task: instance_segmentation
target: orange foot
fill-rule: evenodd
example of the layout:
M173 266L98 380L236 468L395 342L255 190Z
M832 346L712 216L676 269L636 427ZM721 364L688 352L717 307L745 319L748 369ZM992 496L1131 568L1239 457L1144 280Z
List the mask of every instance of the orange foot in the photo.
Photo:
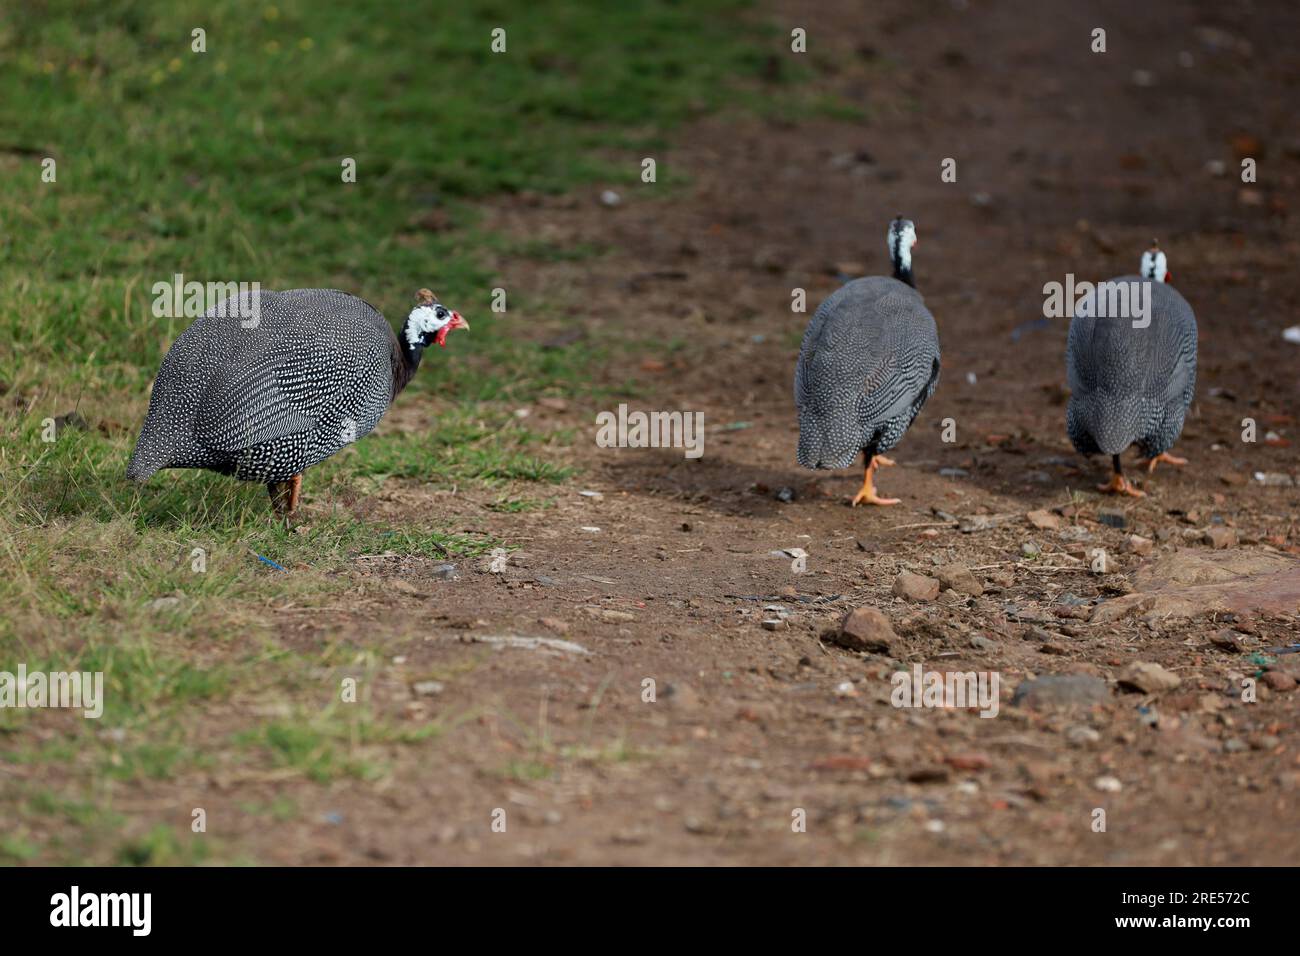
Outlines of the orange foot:
M1119 473L1114 473L1109 483L1096 486L1100 492L1107 493L1121 494L1133 497L1145 497L1146 493L1140 490L1133 485Z
M901 499L879 497L875 489L873 479L876 468L881 465L892 466L896 464L893 460L883 456L877 455L870 460L865 469L863 487L852 499L851 506L855 507L861 503L884 506L893 505L901 503Z
M302 477L301 472L285 481L267 484L273 508L277 514L287 518L296 511L300 500Z
M1188 464L1188 460L1184 458L1174 456L1164 452L1156 456L1139 462L1139 466L1145 466L1148 474L1153 473L1158 462L1163 462L1175 466L1183 466Z

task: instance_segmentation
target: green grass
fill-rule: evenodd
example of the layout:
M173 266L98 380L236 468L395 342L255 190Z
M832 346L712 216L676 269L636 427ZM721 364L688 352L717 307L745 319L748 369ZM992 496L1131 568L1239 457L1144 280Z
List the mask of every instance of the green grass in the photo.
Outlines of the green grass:
M509 515L552 506L551 488L573 477L562 452L578 435L533 430L512 412L541 397L634 395L634 383L599 390L590 375L624 341L594 338L551 349L540 344L565 329L574 303L541 298L497 272L501 259L583 263L607 252L598 246L494 235L482 226L481 202L511 191L553 193L613 184L630 196L660 197L683 182L680 172L661 162L657 193L639 183L640 159L663 148L674 125L724 106L769 113L799 102L792 69L775 86L758 82L783 35L749 14L745 0L541 4L510 0L474 4L215 0L54 0L8 5L0 18L0 608L0 666L103 672L105 715L95 722L61 712L0 709L0 769L23 769L22 786L0 789L0 862L163 864L248 861L241 849L191 835L184 820L153 825L114 809L115 794L150 792L183 805L194 778L244 765L314 783L388 775L394 751L435 746L443 718L413 725L334 699L333 672L372 652L328 635L325 646L286 644L287 623L271 609L327 607L371 586L352 574L359 556L384 553L461 561L512 542L466 531L438 508L387 521L353 505L388 482L494 489L490 510ZM153 285L178 273L190 280L260 282L263 288L338 287L363 296L396 322L418 286L430 286L473 325L430 356L399 404L407 417L313 469L306 477L310 519L296 530L270 519L265 489L204 472L164 471L139 488L122 477L161 357L190 320L153 315ZM277 820L296 816L298 802L281 794L260 805ZM507 53L489 51L492 28L507 29ZM492 288L507 288L508 312L492 312ZM48 422L75 410L83 422L49 430ZM206 30L207 53L191 52L193 28ZM356 160L356 183L342 180L343 160ZM56 181L41 181L44 159L56 161Z

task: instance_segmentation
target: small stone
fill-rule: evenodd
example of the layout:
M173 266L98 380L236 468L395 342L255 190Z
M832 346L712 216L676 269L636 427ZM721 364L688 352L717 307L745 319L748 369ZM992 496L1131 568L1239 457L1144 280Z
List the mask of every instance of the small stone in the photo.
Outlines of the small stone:
M1116 793L1121 791L1123 787L1122 783L1116 778L1112 776L1100 776L1094 782L1095 788L1104 792Z
M181 598L174 596L165 596L153 600L147 603L146 608L152 611L158 611L174 609L181 603Z
M831 636L831 642L855 651L864 651L876 653L890 653L897 637L888 617L874 607L865 606L855 609L846 616L838 633Z
M434 680L418 681L412 685L412 691L418 696L436 696L442 693L444 689L444 683Z
M1128 535L1124 541L1124 550L1130 553L1140 556L1147 556L1152 553L1155 543L1151 540L1138 535Z
M957 770L972 771L987 769L992 765L992 759L988 754L981 752L969 752L949 755L943 761L949 766Z
M1247 744L1239 738L1227 738L1223 743L1223 750L1228 753L1237 753L1245 751L1249 749Z
M785 620L781 618L769 618L761 621L761 625L765 630L774 631L784 628L786 624Z
M1098 522L1109 527L1120 529L1124 528L1127 523L1127 519L1124 513L1120 511L1108 510L1100 510L1097 515Z
M796 494L793 488L787 487L781 487L774 493L774 499L782 503L793 503L796 499Z
M1181 685L1181 678L1157 664L1150 662L1134 662L1126 667L1117 678L1119 684L1146 693L1171 690Z
M1004 588L1009 588L1014 586L1016 579L1014 570L1011 568L1003 568L992 571L987 577L990 583L997 587Z
M618 207L622 201L621 196L613 190L605 190L600 193L599 199L601 204L608 208Z
M892 593L897 596L912 601L932 601L938 597L940 589L940 582L936 579L906 571L899 574L892 585Z
M983 585L977 580L967 566L959 564L950 564L938 568L936 572L939 581L942 588L947 588L962 594L977 597L984 593Z
M610 609L602 609L599 615L601 620L611 623L629 623L637 620L636 616L629 612L621 611Z
M852 697L858 695L854 684L850 681L842 681L833 689L837 697Z
M1210 636L1210 641L1214 646L1232 653L1240 653L1243 649L1241 639L1237 632L1231 629L1223 629Z
M1101 734L1093 728L1085 725L1075 725L1068 728L1065 733L1066 740L1076 746L1084 746L1099 742L1101 738Z
M455 564L444 564L433 568L430 573L433 578L441 580L456 580L460 578Z
M1020 550L1022 555L1026 557L1033 558L1037 557L1042 553L1041 548L1035 541L1029 540L1022 543Z
M970 637L970 643L973 648L987 652L997 650L998 646L996 642L982 635L977 634Z
M1040 509L1028 513L1026 517L1030 524L1034 527L1041 530L1056 530L1060 528L1062 523L1061 517L1049 511Z
M936 783L948 781L950 773L947 767L935 765L916 768L908 772L906 779L910 782L917 783Z
M1296 679L1290 675L1277 670L1272 670L1265 673L1262 678L1263 683L1271 689L1278 692L1287 692L1295 689L1297 685Z
M542 626L555 633L562 635L567 634L570 629L568 623L560 619L551 617L540 618L539 622Z
M1236 530L1223 526L1213 526L1204 532L1202 540L1216 550L1225 549L1236 546L1238 539Z
M1062 675L1048 675L1023 682L1017 687L1011 704L1037 710L1079 706L1087 707L1108 702L1110 695L1108 683L1100 678L1084 674L1066 674Z

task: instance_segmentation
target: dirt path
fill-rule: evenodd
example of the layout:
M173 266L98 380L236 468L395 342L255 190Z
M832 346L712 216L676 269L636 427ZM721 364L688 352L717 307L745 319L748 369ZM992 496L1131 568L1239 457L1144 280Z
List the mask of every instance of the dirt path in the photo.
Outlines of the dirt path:
M584 471L550 510L500 516L472 496L391 485L375 503L385 511L432 507L466 529L493 531L524 547L500 574L467 563L457 581L429 581L427 565L394 565L391 601L282 623L285 640L322 642L360 630L386 661L367 690L377 707L444 732L394 754L396 771L378 783L340 782L298 799L303 815L275 833L242 833L263 862L1077 864L1294 863L1300 837L1297 693L1260 687L1258 703L1242 703L1239 682L1260 670L1246 655L1297 641L1297 607L1230 618L1088 620L1096 601L1132 591L1142 559L1124 548L1131 533L1154 540L1154 560L1171 554L1277 556L1297 553L1300 493L1249 476L1297 471L1294 447L1240 442L1243 416L1284 439L1294 431L1297 353L1280 339L1300 296L1289 216L1297 173L1294 57L1277 39L1297 35L1295 8L1239 18L1215 3L1169 5L1001 3L973 10L890 1L863 15L852 2L789 22L808 28L819 83L867 109L866 123L811 119L792 127L719 117L682 132L658 163L691 179L685 192L634 192L615 210L588 197L510 200L491 212L492 224L517 235L605 247L605 256L576 262L501 261L502 281L573 308L565 323L601 340L624 335L657 344L605 371L607 384L638 380L631 408L702 411L708 428L704 455L595 447L594 409L574 400L531 407L527 423L578 429L571 459ZM918 222L917 282L938 320L945 359L940 387L880 480L900 507L849 510L858 474L813 475L795 467L790 375L806 316L790 312L791 289L806 288L810 313L847 273L885 271L885 224L897 212ZM1075 457L1063 431L1065 322L1040 323L1043 283L1130 273L1154 230L1169 251L1175 282L1197 311L1201 334L1199 395L1179 448L1192 465L1155 474L1143 501L1107 502L1091 491L1103 468ZM999 716L888 705L895 664L941 671L997 671L1002 687ZM1050 712L1010 703L1015 687L1044 674L1092 675L1112 682L1099 705ZM888 653L853 653L818 639L853 607L879 607L898 633ZM890 593L900 571L931 573L942 563L969 567L984 593L910 602ZM1134 661L1156 662L1181 678L1178 689L1146 694L1112 686ZM1262 152L1260 185L1243 190L1233 149ZM232 804L281 785L252 779L224 791ZM506 634L573 643L537 649L491 644ZM1202 540L1207 527L1235 529L1237 544L1217 552ZM515 314L517 334L542 339L558 330ZM1026 512L1056 508L1059 530L1030 527ZM1112 573L1093 574L1081 553L1104 547ZM806 574L771 552L796 546L808 552ZM777 631L760 624L773 603L789 612ZM1108 54L1088 50L1094 26L1108 29ZM1234 625L1242 653L1209 642ZM958 182L940 182L943 158L958 159ZM495 809L505 810L506 833L490 830ZM940 440L945 418L956 424L957 442ZM1095 809L1106 810L1106 833L1093 832Z

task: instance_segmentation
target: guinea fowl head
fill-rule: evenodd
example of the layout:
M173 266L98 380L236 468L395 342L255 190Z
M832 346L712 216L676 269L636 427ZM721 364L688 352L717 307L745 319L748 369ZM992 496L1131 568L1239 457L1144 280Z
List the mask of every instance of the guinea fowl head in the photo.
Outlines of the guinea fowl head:
M447 335L453 330L470 328L468 324L457 311L448 309L439 302L429 289L420 289L416 297L416 305L409 314L404 327L403 335L407 350L421 350L435 342L441 347L445 347Z
M899 215L890 224L887 241L895 278L915 287L912 271L911 250L918 242L914 222Z
M1167 268L1167 257L1159 248L1157 240L1153 239L1150 249L1144 252L1141 259L1140 271L1141 277L1160 282L1167 282L1171 275Z

